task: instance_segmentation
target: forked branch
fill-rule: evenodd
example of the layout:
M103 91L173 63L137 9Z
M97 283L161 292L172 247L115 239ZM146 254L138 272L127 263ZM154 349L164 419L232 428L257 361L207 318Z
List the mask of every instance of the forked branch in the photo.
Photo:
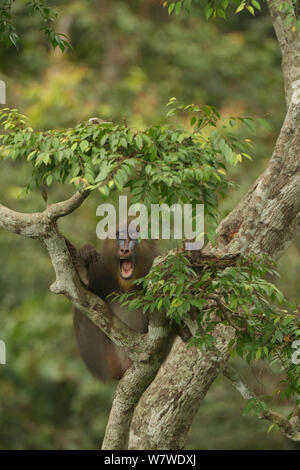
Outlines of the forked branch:
M14 233L27 237L40 239L45 245L49 253L57 278L50 288L53 293L65 295L75 306L87 315L89 319L102 329L113 342L124 350L133 361L147 361L161 345L165 333L154 318L150 334L141 335L132 330L113 314L109 306L100 298L84 287L80 280L71 258L65 239L57 227L56 220L71 213L81 205L88 195L88 191L76 192L70 199L48 206L45 211L38 213L19 213L0 204L0 226ZM161 331L161 335L157 335L157 331Z

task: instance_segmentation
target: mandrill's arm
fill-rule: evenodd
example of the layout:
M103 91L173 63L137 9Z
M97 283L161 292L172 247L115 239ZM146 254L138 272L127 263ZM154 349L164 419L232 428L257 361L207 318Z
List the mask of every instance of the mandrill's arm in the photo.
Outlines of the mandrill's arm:
M85 245L78 250L69 240L65 238L66 244L72 259L75 268L77 272L82 283L88 288L92 285L91 273L95 264L101 263L101 256L99 252L95 249L93 245Z
M73 309L73 321L75 334L79 350L82 358L85 364L91 373L102 381L107 381L121 378L131 362L121 350L115 346L109 338L82 312L75 308ZM69 251L75 268L82 282L88 289L92 291L104 300L107 293L107 280L104 275L105 271L101 258L101 254L91 245L85 245L78 250L69 240L65 239Z

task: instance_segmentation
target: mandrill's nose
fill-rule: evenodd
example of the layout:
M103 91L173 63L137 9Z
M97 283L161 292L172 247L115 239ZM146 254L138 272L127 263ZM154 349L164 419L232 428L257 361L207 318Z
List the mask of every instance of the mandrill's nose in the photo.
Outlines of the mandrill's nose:
M129 248L125 247L126 248L120 248L119 253L121 257L128 257L130 254L131 253Z
M124 239L126 240L120 240L119 243L119 254L120 258L127 258L131 255L131 251L130 240L128 239Z

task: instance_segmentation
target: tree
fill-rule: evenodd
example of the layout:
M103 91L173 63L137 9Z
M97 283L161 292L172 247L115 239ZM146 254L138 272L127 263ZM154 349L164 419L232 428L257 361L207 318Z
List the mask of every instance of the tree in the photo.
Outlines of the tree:
M42 241L47 248L56 274L56 281L51 287L52 292L64 295L109 335L112 340L126 351L134 362L118 385L109 420L103 447L109 449L129 448L142 449L175 449L183 447L187 432L202 400L217 376L222 373L231 380L259 416L269 420L293 440L299 440L299 415L297 406L289 419L270 410L248 390L240 377L227 366L231 349L249 359L271 356L282 362L287 373L286 394L299 393L299 366L292 361L293 343L299 331L299 314L297 310L287 311L279 306L284 299L272 284L264 280L264 275L272 272L261 258L264 254L276 261L299 232L299 165L297 155L300 131L298 122L299 110L299 25L293 1L289 3L269 2L270 11L282 53L287 113L268 167L237 206L218 226L214 242L207 245L193 260L181 252L169 254L160 259L144 283L146 295L138 301L150 311L149 333L141 336L128 329L116 318L112 317L108 306L81 285L70 259L64 239L57 226L57 220L71 213L79 207L93 190L99 190L104 198L116 189L129 188L135 202L143 201L148 205L161 199L170 203L177 201L205 202L211 237L217 208L217 194L227 188L226 164L236 163L249 153L249 145L235 136L231 129L237 121L251 126L251 120L243 118L231 118L224 124L216 110L208 106L178 105L175 99L170 100L170 114L185 113L191 116L192 131L158 125L137 134L124 125L119 127L111 123L85 123L66 131L34 132L24 117L14 110L2 110L2 157L27 162L32 166L32 178L26 190L42 189L46 196L46 188L56 180L74 185L78 191L69 200L50 205L42 213L20 214L0 205L0 225L12 232ZM170 318L187 326L193 335L189 343L191 349L177 337L166 361L161 366ZM216 8L209 1L202 7L207 17L224 15L229 3L221 2ZM164 277L172 267L171 273L177 281L183 295L173 292ZM180 1L168 4L169 11L179 14L182 6L189 8L192 2ZM260 5L253 1L251 5L242 1L237 10L247 9L252 14ZM190 310L197 311L196 322L190 322ZM158 286L156 292L148 287ZM179 372L174 381L174 370ZM204 127L209 137L203 134Z

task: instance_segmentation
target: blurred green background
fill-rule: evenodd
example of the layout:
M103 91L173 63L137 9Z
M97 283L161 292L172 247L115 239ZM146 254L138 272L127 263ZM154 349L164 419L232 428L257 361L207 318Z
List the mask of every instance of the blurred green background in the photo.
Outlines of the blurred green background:
M47 2L57 7L60 13L57 29L70 37L74 49L65 54L51 49L46 39L40 33L38 20L25 14L25 2L19 1L15 6L16 24L23 40L20 52L0 46L1 79L7 83L7 106L16 107L30 118L33 127L40 130L70 126L94 116L121 122L124 118L129 125L139 129L165 120L167 99L175 95L181 102L214 105L225 115L247 115L268 119L270 129L258 125L254 135L244 134L254 140L253 162L246 161L231 170L231 177L238 185L221 204L221 218L230 211L266 166L285 112L280 53L267 10L255 18L246 15L230 15L229 21L206 22L195 14L191 17L169 17L157 0L78 0ZM101 384L89 375L79 357L72 329L71 307L67 300L49 293L49 286L53 280L53 271L44 249L39 243L0 231L0 339L7 343L7 364L0 366L0 449L100 449L115 386ZM296 447L279 433L267 433L268 423L251 416L242 417L245 402L224 378L219 377L203 402L189 435L187 447L191 449L290 449ZM0 201L12 208L26 211L41 210L46 206L39 193L21 200L18 195L27 178L26 168L2 162L0 177ZM95 213L101 197L95 193L76 213L61 222L63 231L75 244L92 243L99 247L95 231L97 220ZM279 262L280 279L277 284L291 301L299 300L297 289L300 277L300 243L298 239ZM259 396L273 392L280 378L266 365L257 362L250 369L238 360L233 361ZM71 193L68 189L56 186L49 195L50 201L57 201ZM277 401L276 395L271 402L274 409L288 411L290 403Z

